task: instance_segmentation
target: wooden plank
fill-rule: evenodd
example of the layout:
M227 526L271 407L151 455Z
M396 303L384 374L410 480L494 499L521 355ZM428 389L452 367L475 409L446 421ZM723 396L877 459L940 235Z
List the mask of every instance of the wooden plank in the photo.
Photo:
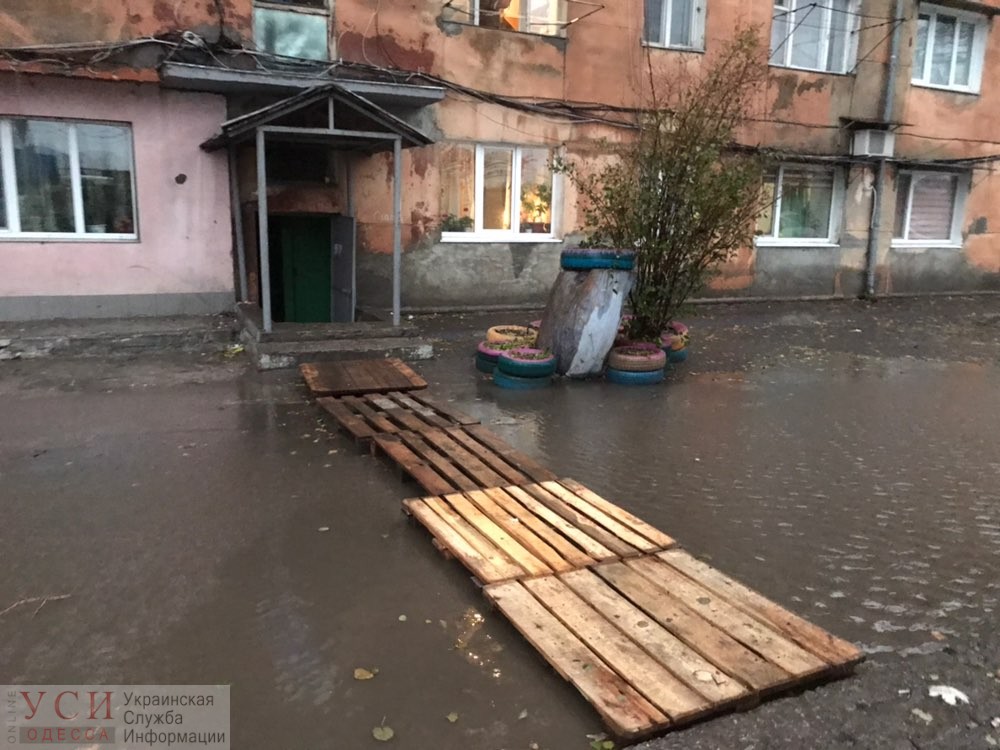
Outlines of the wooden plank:
M425 380L404 362L397 358L392 358L383 360L401 375L406 385L402 387L393 390L400 390L423 389L427 387L427 381Z
M465 491L465 496L474 503L485 514L505 530L535 557L543 562L553 571L560 572L571 570L573 566L564 559L556 550L540 537L530 528L492 499L491 495L481 491Z
M410 410L421 417L427 423L440 428L447 428L452 426L453 424L450 420L437 414L434 410L416 401L405 394L397 391L391 391L386 395L399 405Z
M456 488L460 490L473 490L478 489L479 485L459 471L453 462L430 446L415 433L403 430L399 435L400 439L415 453L428 464L441 474Z
M500 437L481 425L466 425L465 430L476 439L499 454L513 466L536 482L555 480L556 476L553 472L542 466L525 454L516 450Z
M756 690L763 690L778 685L786 685L794 679L785 671L765 660L728 634L686 607L684 603L658 587L621 561L598 565L594 571L637 606L646 612L663 627L726 673L736 677Z
M730 604L664 563L656 557L646 557L629 560L627 564L663 590L668 591L692 609L774 664L793 675L803 677L826 670L827 666L823 661Z
M504 478L504 483L517 484L528 483L530 479L507 462L498 454L477 441L460 428L453 427L444 431L447 435L478 458L492 470Z
M402 470L411 477L428 493L434 495L442 495L457 489L428 466L395 436L382 434L373 436L373 444L399 465Z
M652 730L666 728L670 723L666 716L639 694L610 669L567 628L525 589L520 582L508 582L485 587L484 592L534 648L539 651L560 675L576 687L595 708L614 734L624 739L632 739L648 733Z
M461 470L477 482L479 487L492 487L506 484L504 478L495 472L482 462L474 455L460 446L441 430L435 429L428 429L422 434L427 441L449 457Z
M553 572L552 570L491 519L482 512L463 494L453 493L444 495L442 499L508 557L523 569L522 575L545 575Z
M597 508L585 501L556 481L548 481L540 485L567 504L583 513L615 535L615 536L641 552L652 552L658 549L656 545L627 526L621 523L607 513Z
M747 687L722 671L650 618L647 614L633 605L590 570L577 570L560 575L560 579L577 594L630 638L641 646L654 658L691 689L717 704L714 708L750 695Z
M380 367L381 361L367 359L343 363L343 369L355 381L355 392L361 393L378 392L384 390L384 380Z
M574 543L593 561L599 561L618 558L615 553L555 512L534 498L521 487L504 487L504 491L513 497L532 513L546 522Z
M710 707L710 701L686 685L629 639L599 612L591 607L555 576L522 581L525 588L531 593L595 653L618 673L624 680L663 712L675 723L688 719Z
M485 583L489 583L516 578L523 575L523 569L503 554L491 540L484 536L472 525L440 497L427 497L422 500L433 511L471 546L476 550L479 555L489 563L492 569L490 578L482 579Z
M663 548L675 547L676 541L666 534L640 519L623 508L601 497L582 484L571 479L560 479L558 482L591 505L629 527L658 547Z
M657 554L661 560L744 612L755 617L825 661L834 665L853 665L863 660L863 654L856 646L835 636L789 611L755 591L733 579L682 550L677 549Z
M490 488L483 491L495 502L506 511L518 519L520 523L530 529L555 550L571 567L587 567L595 561L569 541L541 518L515 499L505 488Z
M504 580L504 572L498 569L484 557L428 505L419 499L410 499L402 501L408 512L427 528L437 542L451 555L459 559L482 582Z
M376 433L364 420L353 413L348 407L331 397L321 397L317 399L317 403L335 419L341 427L358 440L365 440L373 438Z
M362 416L368 424L377 431L382 432L394 433L399 431L398 427L382 414L371 407L362 397L354 396L346 396L339 399L344 403L348 405L351 409Z
M393 421L407 430L423 434L428 430L433 428L410 411L397 406L392 407L384 410L384 414Z
M479 424L480 420L473 417L422 393L410 393L409 395L415 400L429 407L458 425L470 425Z
M560 498L554 495L541 485L537 484L522 485L522 488L550 509L578 528L620 557L626 557L638 554L635 548L619 539L609 531L593 522L590 518L568 505Z

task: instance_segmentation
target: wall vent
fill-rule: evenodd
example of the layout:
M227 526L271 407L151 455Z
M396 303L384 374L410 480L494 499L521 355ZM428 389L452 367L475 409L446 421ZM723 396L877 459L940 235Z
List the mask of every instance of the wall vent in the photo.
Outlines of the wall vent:
M883 130L859 130L854 132L852 146L852 154L858 156L885 157L892 157L894 152L895 133Z

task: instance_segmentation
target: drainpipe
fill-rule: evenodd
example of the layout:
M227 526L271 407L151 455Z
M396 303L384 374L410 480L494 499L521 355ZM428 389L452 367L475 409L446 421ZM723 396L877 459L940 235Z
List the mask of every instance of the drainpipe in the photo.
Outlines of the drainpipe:
M869 230L867 253L865 295L868 299L875 299L875 278L882 209L881 204L886 185L886 161L883 157L877 164L875 182L873 188L872 212ZM890 123L894 114L895 95L903 24L902 20L895 20L890 46L890 54L883 100L881 110L881 120L885 123ZM905 11L906 0L895 0L893 19L902 19Z

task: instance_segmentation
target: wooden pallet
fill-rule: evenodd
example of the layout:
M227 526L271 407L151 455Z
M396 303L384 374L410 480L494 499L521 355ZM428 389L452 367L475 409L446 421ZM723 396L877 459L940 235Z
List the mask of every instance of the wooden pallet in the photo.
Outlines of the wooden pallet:
M634 740L738 707L748 707L770 694L844 674L864 658L858 649L788 611L681 550L672 550L538 578L511 580L486 586L485 594L566 681L570 681L598 711L613 733L623 739Z
M424 428L418 432L402 430L393 434L378 434L373 437L373 451L383 453L395 462L427 492L433 495L441 495L458 491L492 488L501 485L553 480L556 476L526 455L514 449L499 437L480 426L457 426L444 429Z
M568 479L499 487L483 483L482 490L468 477L456 476L454 484L468 484L458 492L404 501L404 509L428 529L438 545L460 561L483 583L565 572L606 561L634 557L675 546L674 540L615 504L609 502L575 481Z
M391 391L385 394L372 394L361 396L349 396L337 398L319 397L316 402L337 421L340 427L360 441L368 441L380 434L396 434L407 430L421 432L426 430L476 424L478 420L446 405L419 394Z
M427 382L402 361L394 358L312 363L304 363L300 365L300 371L307 385L314 396L338 396L407 391L427 388Z

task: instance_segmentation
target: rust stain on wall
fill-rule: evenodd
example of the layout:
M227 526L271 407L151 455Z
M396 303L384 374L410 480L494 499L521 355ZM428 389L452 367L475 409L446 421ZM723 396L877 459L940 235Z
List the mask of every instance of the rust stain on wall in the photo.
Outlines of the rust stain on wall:
M417 47L405 47L389 32L373 36L366 36L354 30L342 32L339 38L338 48L341 57L347 60L403 69L431 71L435 61L435 52L428 48L429 34L425 32L421 37Z

